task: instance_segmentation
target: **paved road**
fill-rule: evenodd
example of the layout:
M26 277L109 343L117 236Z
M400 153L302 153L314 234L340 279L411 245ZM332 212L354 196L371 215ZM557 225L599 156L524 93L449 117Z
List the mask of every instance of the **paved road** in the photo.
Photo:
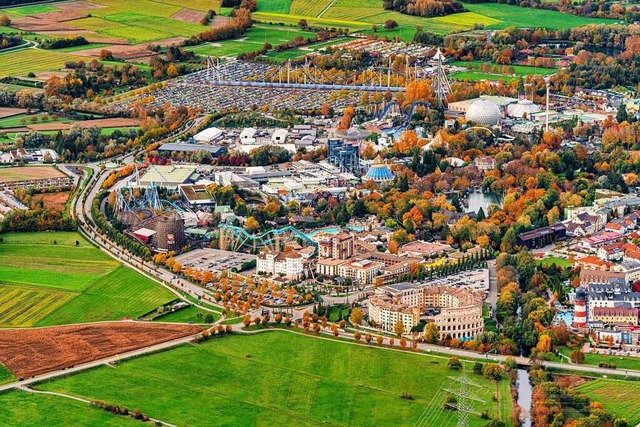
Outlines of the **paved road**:
M489 292L486 301L491 307L491 316L495 319L496 310L498 294L497 283L497 272L495 266L495 260L487 260L487 265L489 272Z

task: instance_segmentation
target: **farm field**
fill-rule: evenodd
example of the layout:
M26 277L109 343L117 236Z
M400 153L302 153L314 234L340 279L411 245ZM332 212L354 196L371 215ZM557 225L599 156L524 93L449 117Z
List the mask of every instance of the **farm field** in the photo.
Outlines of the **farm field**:
M385 11L378 0L342 0L313 2L309 0L293 0L289 15L279 13L258 11L253 18L265 22L282 22L289 25L296 25L300 19L306 19L310 25L348 27L352 30L363 30L367 33L371 33L370 29L373 24L382 25L386 20L393 19L400 25L398 29L391 31L382 31L386 35L400 35L403 40L410 40L417 26L421 25L425 30L440 34L469 30L476 24L483 24L486 29L502 29L510 26L523 27L545 27L553 29L566 29L582 25L601 23L612 23L616 21L604 19L585 18L553 11L525 8L494 3L470 4L464 3L468 11L441 17L427 18L402 14L394 11Z
M118 319L126 317L135 318L173 300L175 295L135 272L124 267L104 254L81 237L77 232L41 233L9 233L0 235L4 241L0 245L0 298L14 297L5 300L0 311L0 327L15 327L53 325L57 324ZM25 265L26 258L30 264Z
M71 325L46 328L14 329L0 329L0 362L19 378L26 378L108 357L113 355L196 334L202 331L202 327L194 325L164 324L145 322L106 322L83 325Z
M116 415L81 402L58 396L31 393L23 391L10 391L0 394L0 405L3 409L0 413L0 424L6 426L19 425L25 427L38 427L46 425L57 426L78 426L83 425L104 426L111 427L140 426L140 422L132 419Z
M0 121L0 129L5 128L25 127L35 123L39 123L39 121L31 121L39 118L35 115L20 114L9 117L1 118ZM71 120L62 117L58 118L49 117L45 123L67 123Z
M607 379L598 379L578 386L576 389L584 393L592 399L602 404L604 409L624 418L630 426L640 424L640 406L629 403L635 402L640 391L640 383L632 381L626 381Z
M24 49L22 50L8 53L0 55L0 78L10 76L25 76L30 72L36 73L44 71L57 70L64 68L65 63L70 61L87 60L81 57L49 50L33 49Z
M281 13L289 13L291 8L292 0L270 0L268 1L258 2L257 9L258 12Z
M439 410L440 400L431 401L444 382L451 383L447 376L460 376L446 367L446 359L367 348L347 343L318 339L274 331L251 336L229 336L204 342L196 346L181 346L168 351L122 362L114 368L102 368L38 385L38 389L53 391L139 408L148 415L178 425L207 426L215 419L216 425L285 425L295 418L297 426L310 426L330 422L335 425L413 425L427 409ZM511 399L506 378L498 386L474 375L473 380L481 385L480 394L486 403L478 405L493 415L507 408L491 400L493 395L499 390L500 399ZM456 417L446 413L433 425L446 427L456 425ZM476 415L470 415L471 426L483 426L487 422ZM206 399L208 405L193 410L190 403ZM414 400L400 399L403 390L412 395Z
M291 14L298 15L315 17L319 16L322 12L324 10L331 4L333 0L318 0L314 1L306 0L293 0L291 5L290 12Z
M66 176L63 173L53 166L22 166L24 167L0 168L0 182L3 183L17 181L25 181L35 179L46 179Z

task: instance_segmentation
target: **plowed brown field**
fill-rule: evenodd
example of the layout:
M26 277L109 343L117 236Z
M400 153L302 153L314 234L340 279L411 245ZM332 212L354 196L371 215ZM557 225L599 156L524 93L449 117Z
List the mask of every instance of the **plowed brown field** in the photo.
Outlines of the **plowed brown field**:
M128 321L27 329L0 329L0 362L20 378L26 378L88 362L195 334L203 329L194 325L160 324Z

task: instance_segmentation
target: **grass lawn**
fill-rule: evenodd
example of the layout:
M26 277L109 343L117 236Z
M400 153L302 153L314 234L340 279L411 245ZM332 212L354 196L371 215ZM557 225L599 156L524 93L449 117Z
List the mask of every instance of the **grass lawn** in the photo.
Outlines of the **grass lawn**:
M8 383L15 380L16 377L5 367L1 364L0 365L0 384L3 384Z
M442 386L452 386L449 376L458 377L460 373L446 369L446 359L370 348L363 346L273 331L252 336L234 335L208 341L196 346L185 345L160 353L125 361L114 368L105 367L38 385L40 389L55 391L137 408L148 415L176 425L204 426L215 425L281 425L314 426L321 424L340 425L414 425L427 408L439 412L442 401L434 398ZM491 415L504 411L507 406L491 401L497 386L478 376L471 378L482 386L477 392L486 403L474 403L478 410L487 409ZM455 426L457 421L455 414L444 411L432 426ZM476 415L470 415L470 426L484 426L487 422ZM399 398L403 390L412 395L413 401ZM509 393L500 392L501 397L511 400ZM192 405L206 400L206 405Z
M174 312L170 312L160 317L155 318L154 321L161 322L191 323L200 324L205 324L204 317L208 314L214 315L214 322L220 318L220 314L206 311L190 305L189 307L183 308Z
M174 295L143 276L122 266L104 254L75 232L60 232L54 233L40 232L36 233L7 233L0 236L5 241L0 244L0 327L43 326L90 321L111 320L127 317L138 317L174 299Z
M538 75L554 74L557 70L550 68L546 68L522 65L508 65L507 68L512 69L517 76ZM482 61L452 61L449 65L468 68L470 67L470 70L477 71L475 70L481 71L481 67L484 62ZM486 62L491 67L496 66L500 70L502 66L492 63ZM502 74L502 72L498 72L498 74Z
M564 268L571 268L574 264L569 260L551 256L548 256L544 258L537 261L539 265L549 265L555 263L557 267L558 266Z
M611 374L615 374L624 375L624 369L635 370L640 370L640 357L613 356L585 353L585 364L594 366L598 366L602 362L616 365L616 369L611 369ZM568 357L572 350L565 347L559 348L559 352Z
M67 123L72 120L62 117L56 119L51 117L46 121L39 120L31 121L31 118L39 118L39 115L34 115L20 114L0 119L0 128L9 128L22 127L27 126L31 124L50 123ZM22 89L30 89L32 88L22 87Z
M618 21L613 20L594 18L587 18L559 12L540 9L525 8L510 5L493 3L484 3L480 4L464 3L465 8L472 12L501 21L502 22L492 24L487 28L496 29L500 29L514 26L523 28L542 27L553 29L569 29L580 26L592 24L612 24Z
M640 405L635 404L637 397L640 393L640 383L636 382L608 379L598 379L578 386L576 389L584 393L592 399L602 404L604 409L626 419L629 426L637 425L640 421Z
M31 15L44 13L55 12L59 10L53 6L45 4L39 5L29 5L4 9L3 13L7 12L11 14L22 16L27 16Z
M69 426L141 426L140 422L133 419L115 415L109 412L91 406L87 404L62 397L56 396L30 393L22 391L10 391L0 395L0 406L2 410L0 414L0 424L6 426L37 427L48 425Z
M283 13L289 13L291 8L292 0L269 0L267 1L259 2L257 6L257 11L260 12Z
M274 46L290 41L299 36L307 38L315 36L315 33L300 30L292 27L264 26L255 26L248 30L243 38L233 40L229 40L203 44L198 46L188 47L184 48L200 55L221 57L226 56L230 56L234 57L241 53L256 51L261 49L266 41Z
M461 81L479 81L486 80L495 81L502 80L508 83L516 78L512 76L508 76L492 74L487 74L474 71L464 71L450 74L450 78Z
M91 49L109 46L111 45L104 43L89 43L89 44L78 46L72 46L64 48L56 49L55 50L55 51L60 52L73 52L87 49Z

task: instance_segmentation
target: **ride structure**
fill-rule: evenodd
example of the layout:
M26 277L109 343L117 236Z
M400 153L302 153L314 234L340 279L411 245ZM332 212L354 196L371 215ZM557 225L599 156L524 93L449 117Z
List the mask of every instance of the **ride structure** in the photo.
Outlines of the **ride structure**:
M261 234L254 235L249 233L243 228L226 224L219 225L220 233L220 247L233 251L237 251L243 247L248 247L255 252L264 248L268 248L273 251L280 251L290 243L299 240L312 246L317 249L318 243L313 240L308 236L293 226L286 226L282 228L269 230Z

